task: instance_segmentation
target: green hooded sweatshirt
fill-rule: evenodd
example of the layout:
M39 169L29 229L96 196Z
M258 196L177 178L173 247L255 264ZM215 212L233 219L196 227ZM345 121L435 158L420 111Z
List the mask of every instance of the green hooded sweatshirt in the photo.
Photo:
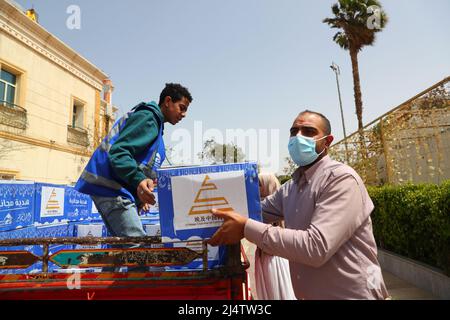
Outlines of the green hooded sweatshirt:
M118 138L112 146L109 152L110 163L114 172L124 185L133 195L137 201L136 193L139 183L143 180L147 178L142 170L138 167L139 165L135 159L138 155L148 150L151 146L157 140L160 128L159 123L164 124L164 117L159 106L153 101L148 104L155 113L145 109L134 112L128 119L124 127L121 131ZM156 119L155 114L157 115L158 119Z

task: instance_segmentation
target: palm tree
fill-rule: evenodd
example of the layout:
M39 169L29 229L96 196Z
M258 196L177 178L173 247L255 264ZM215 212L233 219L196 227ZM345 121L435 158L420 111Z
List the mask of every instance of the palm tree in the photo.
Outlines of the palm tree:
M360 137L361 148L365 151L362 114L363 109L358 62L358 54L364 46L373 45L375 40L375 33L381 31L385 26L387 22L387 14L382 9L379 0L340 0L332 6L333 18L327 18L322 21L327 24L332 28L336 28L341 30L334 35L333 40L342 48L349 51L351 59L353 76L355 105L358 122L358 129Z

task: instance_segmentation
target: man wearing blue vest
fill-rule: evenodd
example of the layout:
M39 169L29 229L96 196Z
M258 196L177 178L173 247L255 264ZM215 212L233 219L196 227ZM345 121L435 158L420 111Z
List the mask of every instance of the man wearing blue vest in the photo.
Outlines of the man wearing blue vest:
M112 236L123 237L142 237L146 235L139 217L138 208L155 204L155 199L153 193L154 184L153 180L156 179L156 171L161 165L165 159L165 148L163 138L164 123L169 121L173 126L184 118L192 99L188 89L178 84L168 83L161 93L159 102L140 103L125 115L115 122L111 130L94 153L78 181L75 187L79 192L90 195L101 215L107 229Z

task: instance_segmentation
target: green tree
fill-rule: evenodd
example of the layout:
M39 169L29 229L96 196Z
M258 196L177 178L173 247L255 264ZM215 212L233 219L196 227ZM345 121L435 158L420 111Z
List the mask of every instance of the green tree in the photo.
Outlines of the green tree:
M203 161L207 161L212 164L217 164L236 163L244 161L245 155L241 148L234 144L220 144L216 142L211 138L204 143L202 152L198 154L199 158Z
M358 60L358 54L363 47L373 45L375 41L375 34L384 28L388 20L386 13L382 10L381 3L377 0L340 0L332 6L332 12L335 17L323 19L323 22L328 24L332 28L341 29L334 35L333 39L341 48L348 50L351 58L354 87L354 95L357 119L358 119L358 129L360 137L361 146L365 151L363 128L363 120L362 116L363 110L362 94L361 93Z
M298 167L291 158L292 157L285 157L286 165L283 169L283 171L286 176L290 176L295 172Z

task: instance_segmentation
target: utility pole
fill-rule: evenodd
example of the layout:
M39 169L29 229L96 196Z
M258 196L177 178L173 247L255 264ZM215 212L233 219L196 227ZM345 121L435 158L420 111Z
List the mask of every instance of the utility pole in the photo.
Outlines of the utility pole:
M345 157L347 164L349 163L348 154L347 137L346 133L344 117L340 89L339 81L340 69L338 65L333 62L332 61L332 65L330 67L335 73L336 77L337 87L339 100L340 106L341 118L343 130L344 137L345 151Z

